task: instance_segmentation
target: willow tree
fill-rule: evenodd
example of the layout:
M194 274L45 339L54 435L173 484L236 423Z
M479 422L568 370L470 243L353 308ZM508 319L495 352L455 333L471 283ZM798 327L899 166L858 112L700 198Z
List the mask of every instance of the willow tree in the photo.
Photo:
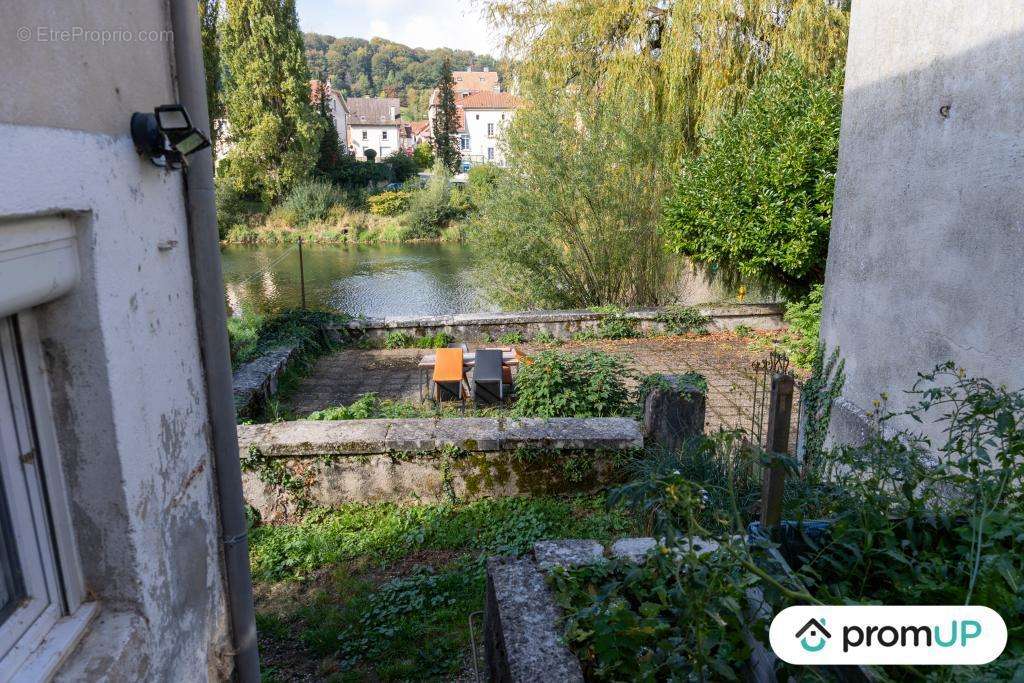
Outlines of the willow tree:
M634 276L648 281L669 273L658 230L659 209L681 160L699 153L701 136L711 130L722 115L736 110L763 72L779 54L794 54L813 73L827 73L844 60L848 13L824 0L517 0L490 0L487 5L488 18L503 33L513 79L529 106L519 111L506 137L510 164L516 164L504 191L526 191L532 183L514 184L514 178L531 180L549 173L537 162L561 167L561 184L547 187L554 214L576 217L586 214L585 232L592 236L622 230L617 213L578 212L578 201L588 202L595 176L579 164L592 165L585 154L538 155L530 150L563 144L554 135L569 135L584 144L597 145L607 139L628 152L607 161L607 174L623 180L614 197L633 206L640 222L629 230L637 257L624 264ZM534 242L522 226L530 217L513 211L515 202L485 210L482 223L491 242L503 232L521 241ZM585 303L656 304L666 293L668 282L659 287L646 285L619 292L588 291ZM564 254L564 264L577 257L572 243L578 239L580 220L573 220L574 227L552 234L548 229L542 239ZM535 298L551 299L551 292L571 292L575 285L556 272L539 270L523 283L544 281L548 293ZM621 280L622 272L591 272L586 281ZM551 121L553 113L560 117L558 129L547 130L532 119ZM601 118L599 137L591 113L614 112L612 118ZM511 270L494 263L491 271Z

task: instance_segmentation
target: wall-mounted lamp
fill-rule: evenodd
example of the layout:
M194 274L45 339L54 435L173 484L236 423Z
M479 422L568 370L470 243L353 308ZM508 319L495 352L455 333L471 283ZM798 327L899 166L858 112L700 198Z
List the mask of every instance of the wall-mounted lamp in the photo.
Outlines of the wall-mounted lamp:
M131 121L131 130L132 138L138 153L147 157L157 166L172 169L178 169L187 164L186 157L211 145L207 136L193 126L183 105L174 104L157 106L153 113L133 113Z

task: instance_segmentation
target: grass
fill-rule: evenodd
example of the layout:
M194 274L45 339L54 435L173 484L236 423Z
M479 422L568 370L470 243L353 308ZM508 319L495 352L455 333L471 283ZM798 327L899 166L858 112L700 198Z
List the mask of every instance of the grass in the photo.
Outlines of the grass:
M223 235L225 243L238 244L293 244L301 237L305 243L335 244L344 243L364 244L395 243L424 240L415 236L408 214L393 216L379 216L364 211L348 209L339 206L334 208L325 220L299 227L286 217L272 211L261 223L251 225L239 223L228 228ZM441 231L440 236L428 241L456 242L464 240L465 226L457 220Z
M300 525L256 527L250 533L251 559L257 598L257 619L265 680L280 680L300 674L336 681L391 680L450 680L469 669L468 615L483 608L486 556L525 553L537 540L553 538L593 538L606 541L637 532L636 523L622 511L607 509L603 495L570 498L498 498L456 505L440 504L403 507L392 504L352 505L308 515Z

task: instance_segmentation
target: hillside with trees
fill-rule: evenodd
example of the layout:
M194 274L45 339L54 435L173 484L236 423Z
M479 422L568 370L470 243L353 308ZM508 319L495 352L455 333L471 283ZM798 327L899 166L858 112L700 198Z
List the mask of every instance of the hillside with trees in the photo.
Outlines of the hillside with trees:
M399 97L402 101L404 117L409 120L425 118L430 91L436 86L439 70L446 58L456 70L470 67L498 69L499 63L495 58L469 51L446 48L428 49L410 47L380 38L368 40L350 37L337 38L326 34L304 33L304 40L306 57L311 73L319 74L326 71L332 85L348 96L382 96Z

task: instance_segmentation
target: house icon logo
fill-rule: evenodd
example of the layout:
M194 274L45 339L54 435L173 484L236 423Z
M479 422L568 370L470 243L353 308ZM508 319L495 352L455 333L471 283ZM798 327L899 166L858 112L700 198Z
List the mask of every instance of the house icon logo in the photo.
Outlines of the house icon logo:
M817 652L823 649L831 635L824 626L825 619L811 619L797 632L795 637L800 639L800 643L804 650L808 652ZM807 642L810 638L811 643Z

